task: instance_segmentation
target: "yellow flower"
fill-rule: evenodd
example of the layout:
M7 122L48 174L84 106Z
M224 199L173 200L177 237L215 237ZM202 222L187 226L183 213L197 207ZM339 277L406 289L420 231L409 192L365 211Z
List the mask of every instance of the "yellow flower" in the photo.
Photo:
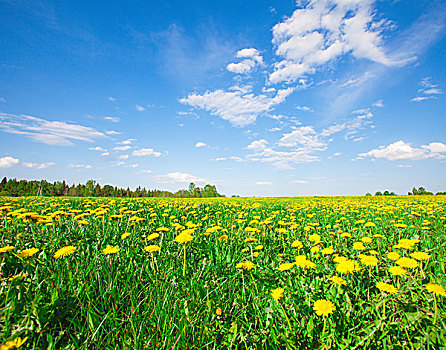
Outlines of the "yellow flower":
M378 263L378 259L376 257L372 256L362 255L361 258L362 265L363 264L367 266L376 266Z
M330 301L322 299L315 301L313 308L317 315L325 317L332 313L336 310L336 308L334 304Z
M379 253L378 252L374 250L370 250L369 253L369 254L374 255L378 255Z
M16 249L15 248L14 246L6 246L1 248L0 249L0 254L3 253Z
M313 242L318 242L316 243L315 243L316 245L319 241L320 243L320 238L321 238L319 234L313 234L309 236L309 240Z
M60 249L54 254L54 258L59 259L57 258L68 256L70 255L76 251L76 247L72 246L66 246Z
M11 341L8 341L0 346L0 350L7 350L21 347L26 341L28 337L25 337L23 340L19 337Z
M148 236L147 236L146 240L152 240L158 238L160 235L157 233L153 233L151 234Z
M359 270L358 264L355 261L351 260L345 260L337 265L336 270L341 274L352 274L357 271Z
M412 269L416 268L418 266L418 262L416 260L404 257L396 261L396 263L402 267Z
M426 287L427 291L433 293L438 296L444 296L446 293L445 289L441 286L437 284L427 284Z
M375 227L376 225L375 224L371 222L368 222L363 226L368 227Z
M255 264L253 262L249 261L244 261L246 262L236 264L236 268L239 269L251 270L251 269L255 267Z
M282 299L283 295L282 295L284 291L284 289L282 288L277 288L273 290L272 289L271 294L274 300L276 300L278 302L281 297Z
M400 276L407 275L408 271L403 268L399 266L393 266L389 268L389 272L393 275L396 276Z
M310 250L311 253L316 253L320 251L320 247L318 246L313 246Z
M258 240L257 239L250 237L252 238L248 238L243 241L248 243L250 242L254 242Z
M363 244L362 242L354 242L353 245L353 249L358 250L364 250L366 249Z
M345 280L338 276L334 276L330 278L329 279L329 280L338 285L345 285L347 284Z
M35 248L30 248L25 250L24 250L20 253L19 254L20 257L30 257L39 251L39 249Z
M181 244L183 244L187 243L193 239L193 236L191 234L185 233L184 234L184 231L175 237L175 241Z
M292 243L291 247L292 246L294 248L301 249L303 246L304 245L300 242L302 241L296 240Z
M228 239L228 235L223 235L219 237L219 240L222 241L226 241Z
M244 248L240 251L243 253L248 251L249 249L248 248Z
M291 269L295 264L293 263L284 263L280 265L279 266L278 270L282 272L283 271L287 271Z
M387 254L387 258L391 260L398 260L400 258L400 254L399 254L396 252L390 252Z
M382 282L378 282L377 284L376 282L376 287L382 291L391 294L396 294L398 291L399 290L395 287L393 285Z
M114 254L118 252L119 252L120 249L116 246L115 247L113 246L108 245L105 249L103 249L102 253L105 255Z
M330 247L329 248L325 248L320 252L325 255L330 255L334 253L334 249Z
M257 257L261 254L258 252L254 252L253 255L253 257Z
M413 258L420 261L429 259L431 256L428 254L424 252L412 252L414 253L410 254L412 258Z
M149 245L144 248L144 250L151 253L155 252L160 251L161 248L159 246L155 245Z
M372 241L373 240L369 237L365 237L361 238L361 241L365 243L371 243Z
M255 250L261 250L265 247L263 245L259 245L255 247Z
M165 232L169 231L169 229L165 227L160 227L155 230L158 232Z
M121 237L122 240L126 238L132 234L130 232L126 232L122 234Z
M217 316L221 316L222 314L222 309L221 308L217 308L216 310L216 314Z

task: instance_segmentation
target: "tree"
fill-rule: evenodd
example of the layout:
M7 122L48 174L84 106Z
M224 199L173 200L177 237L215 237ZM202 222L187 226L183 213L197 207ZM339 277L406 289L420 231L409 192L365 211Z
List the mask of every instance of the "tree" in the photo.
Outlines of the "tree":
M364 195L367 196L372 196L371 193L368 192Z
M195 184L191 182L189 185L189 192L191 197L193 197L196 186Z
M382 196L383 194L379 191L378 190L375 194L375 196Z

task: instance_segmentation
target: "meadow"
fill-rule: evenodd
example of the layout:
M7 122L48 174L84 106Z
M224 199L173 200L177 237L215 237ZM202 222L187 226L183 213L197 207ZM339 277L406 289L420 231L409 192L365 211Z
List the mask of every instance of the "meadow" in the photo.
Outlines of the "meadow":
M201 199L123 199L101 198L37 197L0 197L0 265L0 349L364 349L443 349L446 343L445 261L446 243L446 196L384 196L377 197L235 198Z

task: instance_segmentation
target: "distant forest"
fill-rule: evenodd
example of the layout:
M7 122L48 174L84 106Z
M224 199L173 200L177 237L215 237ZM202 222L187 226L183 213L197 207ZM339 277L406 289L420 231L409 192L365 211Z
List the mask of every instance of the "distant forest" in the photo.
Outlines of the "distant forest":
M7 179L5 176L0 183L0 196L59 196L82 197L126 197L130 198L145 197L164 197L187 198L214 197L225 197L218 193L215 186L207 184L202 188L198 187L193 183L189 183L189 189L182 189L174 193L162 190L148 190L139 186L133 191L129 188L125 189L106 185L102 186L94 180L87 181L86 184L69 185L64 181L59 181L52 183L42 180L34 180L30 181L26 180Z

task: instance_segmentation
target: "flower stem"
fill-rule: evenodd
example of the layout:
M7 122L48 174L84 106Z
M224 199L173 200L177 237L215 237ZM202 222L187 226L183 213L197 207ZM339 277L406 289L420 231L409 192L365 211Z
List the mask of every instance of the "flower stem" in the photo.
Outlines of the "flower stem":
M291 332L292 330L292 329L289 318L288 317L282 304L278 301L278 302L280 305L287 320L290 330ZM325 327L325 322L324 325Z
M183 268L183 278L185 275L186 259L186 245L184 245L184 253Z

